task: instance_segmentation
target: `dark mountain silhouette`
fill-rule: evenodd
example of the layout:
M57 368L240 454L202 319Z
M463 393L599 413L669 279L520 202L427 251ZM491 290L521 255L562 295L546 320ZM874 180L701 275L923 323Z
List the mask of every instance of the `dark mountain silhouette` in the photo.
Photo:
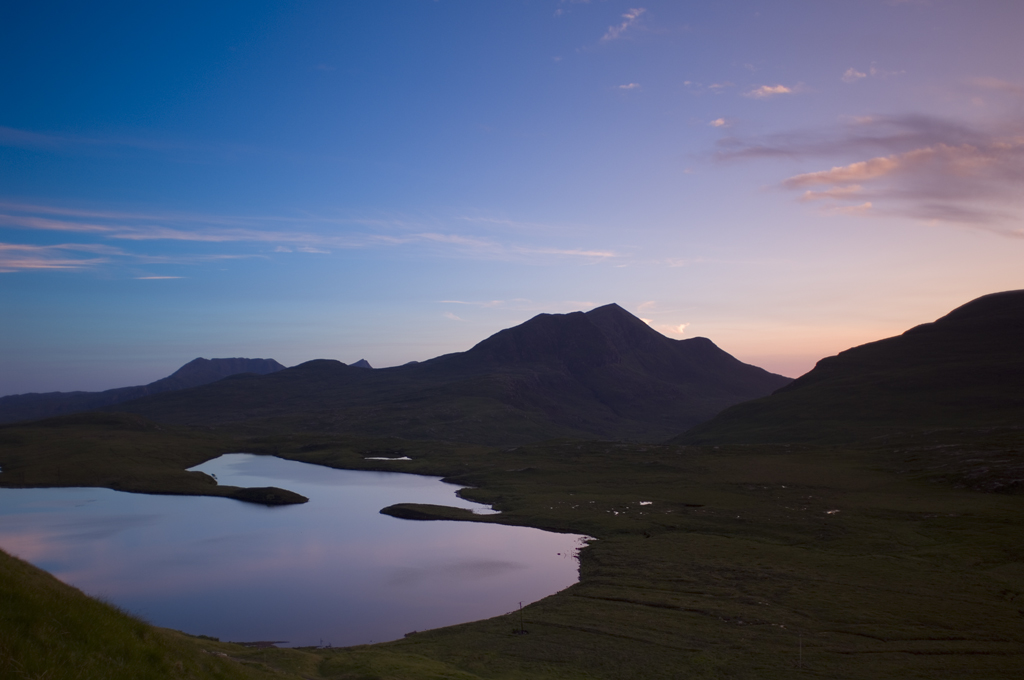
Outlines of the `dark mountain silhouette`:
M931 428L1024 426L1024 289L987 295L957 308L937 321L917 326L898 336L856 347L820 361L813 370L768 397L735 406L677 438L678 443L839 442Z
M328 360L313 361L267 376L237 376L207 386L150 397L116 407L160 422L273 430L283 428L501 444L565 437L659 440L710 417L727 406L768 394L790 380L739 361L703 338L675 340L663 336L614 303L591 311L559 315L543 314L492 336L465 352L446 355L427 361L371 371Z
M349 364L353 367L358 368L372 369L373 368L368 361L364 359L361 359L356 362L352 364Z
M119 388L98 392L76 391L72 392L32 393L0 397L0 423L43 418L98 409L146 396L203 385L240 373L269 374L286 368L272 359L257 359L235 358L213 359L198 358L186 364L169 376L146 385Z

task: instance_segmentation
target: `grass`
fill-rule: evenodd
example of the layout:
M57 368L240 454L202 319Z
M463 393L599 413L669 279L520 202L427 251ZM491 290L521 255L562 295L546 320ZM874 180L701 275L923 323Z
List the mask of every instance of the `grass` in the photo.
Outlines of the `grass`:
M684 447L567 442L486 453L473 469L449 478L478 486L462 495L494 504L503 514L478 519L583 533L599 538L581 554L581 583L525 609L526 636L513 635L517 615L423 633L371 648L373 654L416 653L487 678L575 677L636 678L712 677L789 678L798 668L803 645L802 673L809 677L882 678L935 677L1015 678L1024 660L1024 497L954 489L944 476L908 470L913 460L893 459L888 449L825 449L813 447ZM461 465L456 454L436 455L455 470ZM432 507L404 506L431 515Z
M251 451L340 468L390 470L439 475L468 486L461 495L501 509L500 515L472 516L452 509L402 504L392 514L507 523L589 535L598 539L580 553L581 582L524 609L525 635L517 635L518 614L419 633L386 644L331 650L253 650L123 622L106 637L85 638L78 653L105 659L116 653L147 663L143 652L116 652L134 645L157 644L152 668L182 667L203 678L229 672L312 678L792 678L1017 678L1024 661L1024 500L1011 481L1020 477L1024 436L1019 430L935 431L854 446L783 445L719 446L645 445L570 440L506 449L440 443L293 434L252 438L181 429L151 430L145 422L89 423L42 429L0 428L0 437L23 438L21 448L4 446L0 458L5 478L15 450L25 479L41 479L45 468L76 465L76 483L93 473L134 477L159 467L162 481L179 484L184 467L226 451ZM18 641L18 663L32 645L43 648L31 619L7 617L3 639ZM23 677L35 677L65 657L32 652L27 658L50 659ZM4 571L3 587L40 577ZM408 455L411 462L366 461L371 455ZM213 652L226 666L196 666Z
M13 679L80 680L135 680L179 678L241 679L276 676L272 674L250 672L238 663L207 650L194 639L176 632L155 628L111 606L88 597L22 561L0 552L0 677Z
M24 563L0 553L0 676L29 678L156 677L388 680L405 678L498 679L842 678L872 680L949 677L984 680L1019 677L1024 664L1024 446L1021 341L1024 336L1024 292L981 298L907 334L843 352L767 399L741 404L666 445L565 440L507 448L382 437L390 433L491 443L577 433L570 421L545 419L537 401L506 409L506 386L493 381L443 386L422 367L423 391L396 401L387 379L370 386L367 372L318 361L265 379L313 400L296 414L281 409L281 390L253 391L251 378L222 381L216 389L156 399L165 414L218 429L159 426L136 416L91 414L0 428L0 484L8 486L99 486L140 492L220 495L262 501L285 491L218 488L209 477L185 469L225 452L248 451L339 468L386 470L436 475L466 486L462 496L494 506L501 514L477 516L455 508L402 503L383 510L408 519L495 522L589 535L597 539L579 553L580 582L507 616L409 635L392 643L339 649L253 649L153 628L68 587ZM199 410L225 403L234 416L194 420L196 395L207 395ZM565 413L600 420L604 415L565 398ZM365 460L371 456L409 456L410 461ZM366 437L333 434L339 430L365 432ZM314 391L305 372L321 381ZM315 405L331 397L331 410Z
M289 491L272 487L244 489L230 486L218 486L216 480L202 472L190 472L186 469L234 449L236 440L228 436L180 427L159 425L129 414L85 413L16 425L0 426L0 487L64 487L87 486L142 493L219 496L268 505L275 505L304 502L308 499Z

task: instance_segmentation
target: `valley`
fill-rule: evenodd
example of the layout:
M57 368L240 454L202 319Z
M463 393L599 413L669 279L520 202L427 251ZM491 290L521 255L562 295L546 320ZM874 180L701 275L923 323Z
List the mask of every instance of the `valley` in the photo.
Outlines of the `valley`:
M381 511L419 521L467 519L589 535L597 539L580 553L580 582L517 613L409 635L392 643L336 649L252 649L150 628L149 637L182 646L181 658L221 659L223 676L307 678L783 678L1016 677L1024 658L1024 495L1024 437L1015 389L1024 293L1013 292L976 300L917 336L926 350L915 376L944 376L940 398L949 407L962 394L962 418L952 419L900 376L908 361L885 349L903 341L884 341L848 353L873 353L873 373L839 355L772 396L737 407L665 443L585 438L510 441L496 446L475 435L450 441L336 432L333 427L297 427L301 420L248 419L188 424L156 423L138 415L89 414L0 427L2 483L40 486L94 483L155 492L208 493L185 469L225 452L242 450L342 469L369 469L433 475L464 486L463 497L493 506L500 514L472 516L442 506L399 503ZM18 657L38 659L35 673L64 667L53 654L90 654L85 648L60 651L37 629L49 615L39 599L19 595L19 608L0 615L0 626L34 651ZM161 669L119 677L190 677ZM991 365L1009 367L994 380L1007 389L993 389ZM3 581L8 590L44 576ZM28 568L4 556L8 571ZM983 342L979 352L957 338Z

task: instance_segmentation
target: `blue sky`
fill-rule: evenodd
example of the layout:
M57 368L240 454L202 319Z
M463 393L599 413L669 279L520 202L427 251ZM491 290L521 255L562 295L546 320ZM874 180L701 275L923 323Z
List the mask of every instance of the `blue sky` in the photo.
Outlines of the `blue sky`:
M0 372L0 394L113 387L157 380L196 356L272 357L288 365L319 357L387 366L467 349L482 338L541 312L569 312L615 301L672 338L705 336L743 360L792 376L846 347L902 332L984 293L1024 287L1024 193L1023 4L994 1L722 2L408 0L402 2L76 3L6 3L0 13Z

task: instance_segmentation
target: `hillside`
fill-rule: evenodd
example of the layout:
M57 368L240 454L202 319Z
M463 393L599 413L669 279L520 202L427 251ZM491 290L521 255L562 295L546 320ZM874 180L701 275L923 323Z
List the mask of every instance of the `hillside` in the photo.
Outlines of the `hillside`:
M1020 427L1024 422L1024 291L1010 291L983 296L958 308L938 320L912 328L901 335L849 349L819 362L813 370L768 397L735 406L677 438L676 443L744 443L799 442L837 443L938 428Z
M595 538L580 554L580 583L504 616L404 636L386 644L330 649L248 649L144 626L0 553L0 677L99 678L184 677L207 680L241 675L314 679L535 680L665 680L686 679L785 680L797 677L891 680L911 678L1018 679L1024 658L1020 600L1024 589L1024 497L954 489L932 473L920 477L892 465L891 453L810 446L703 447L568 441L490 450L412 442L407 462L365 461L371 451L410 444L394 441L374 443L283 433L276 439L276 455L337 468L378 466L438 476L468 487L465 497L495 505L500 514L477 516L429 505L403 504L386 509L388 515L492 522L589 535ZM181 431L181 455L191 449ZM158 433L167 447L172 433Z
M1018 678L1024 655L1020 601L1024 592L1022 498L1024 437L1020 407L1022 292L986 296L900 336L843 352L769 397L734 408L700 428L716 446L569 440L498 448L296 431L293 425L345 428L346 413L359 412L381 424L401 412L439 429L446 426L430 409L454 403L473 408L472 387L505 408L494 421L451 420L477 434L519 409L549 417L543 408L561 394L569 413L596 404L625 423L643 423L632 398L659 407L639 390L734 389L754 372L703 339L676 341L651 333L614 306L583 314L541 316L488 338L469 351L398 369L360 369L322 360L262 377L247 375L135 402L134 407L160 403L168 415L199 420L210 408L212 429L157 425L132 415L95 413L0 427L0 483L94 485L167 493L205 493L211 484L184 468L222 452L243 450L344 469L390 470L438 476L466 488L463 497L493 505L499 514L476 516L437 506L402 503L381 510L395 517L481 521L590 535L597 539L580 552L580 583L506 616L428 631L383 644L335 649L251 649L146 626L0 552L0 677L389 678L599 678L604 679L743 678ZM730 433L740 439L803 436L830 444L716 445ZM533 380L513 407L502 387L531 376ZM290 411L319 401L329 406L309 416ZM374 460L386 452L409 460Z
M281 370L285 367L272 359L227 358L217 359L198 358L186 364L169 376L145 385L119 388L98 392L77 391L73 392L31 393L0 397L0 424L39 419L99 409L146 396L208 384L232 375L247 373L263 375Z
M266 376L240 375L207 386L150 397L115 407L159 422L252 429L259 431L299 430L447 440L502 445L560 437L659 440L710 417L730 405L763 396L787 383L789 379L740 362L703 337L676 341L661 335L614 303L585 313L541 314L516 327L500 331L465 352L444 355L428 361L392 368L369 370L327 360L313 361Z
M109 605L88 597L39 569L0 550L0 678L46 678L52 680L122 680L207 678L214 680L284 677L299 677L254 669L227 657L221 650L228 647L152 626Z

